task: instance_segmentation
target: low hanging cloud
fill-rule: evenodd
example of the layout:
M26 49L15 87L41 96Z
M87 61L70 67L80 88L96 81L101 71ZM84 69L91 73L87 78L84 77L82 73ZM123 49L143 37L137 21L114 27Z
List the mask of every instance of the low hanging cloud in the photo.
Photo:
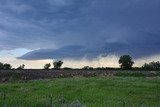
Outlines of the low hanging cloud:
M159 22L160 17L159 13L160 7L160 1L158 0L115 0L50 0L41 0L37 1L29 0L12 0L12 2L8 2L11 0L2 0L0 3L0 15L3 17L0 17L0 50L9 50L21 48L25 48L32 51L17 58L20 59L30 60L51 59L59 59L72 58L76 59L81 58L86 58L90 59L98 57L98 56L117 55L129 54L135 58L139 59L139 58L152 56L160 54L160 20ZM17 11L22 10L24 11Z
M64 59L68 58L73 59L79 59L83 58L92 59L98 57L100 55L102 55L104 57L108 55L106 53L110 54L113 53L121 51L119 50L124 50L127 46L126 44L118 43L106 43L105 45L96 49L92 48L87 48L89 47L74 45L76 46L68 46L57 49L42 49L29 52L25 54L20 57L16 57L19 59L31 60L46 59Z

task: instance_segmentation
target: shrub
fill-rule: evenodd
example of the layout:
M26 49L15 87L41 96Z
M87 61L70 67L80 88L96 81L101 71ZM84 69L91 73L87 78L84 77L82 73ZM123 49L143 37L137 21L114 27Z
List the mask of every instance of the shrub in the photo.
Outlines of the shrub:
M156 70L154 71L159 70L160 70L160 62L159 61L155 62L151 62L147 64L146 62L142 67L142 69L147 70Z

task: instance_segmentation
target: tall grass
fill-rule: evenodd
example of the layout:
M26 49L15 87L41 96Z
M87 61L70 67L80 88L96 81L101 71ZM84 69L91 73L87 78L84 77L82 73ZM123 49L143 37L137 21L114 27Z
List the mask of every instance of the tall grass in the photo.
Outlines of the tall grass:
M139 77L98 77L85 78L81 77L77 78L60 78L49 80L41 80L22 82L15 82L9 83L11 82L0 84L0 107L159 107L160 103L160 78L158 77L143 78Z

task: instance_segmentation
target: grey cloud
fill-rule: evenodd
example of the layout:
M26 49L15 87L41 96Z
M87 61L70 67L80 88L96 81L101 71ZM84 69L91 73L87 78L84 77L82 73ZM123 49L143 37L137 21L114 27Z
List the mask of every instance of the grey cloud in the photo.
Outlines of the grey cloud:
M20 2L15 2L15 0L2 0L0 3L0 9L4 11L8 11L17 13L21 13L25 12L29 10L30 10L34 9L28 5L19 3Z
M17 58L20 59L30 60L47 59L62 59L69 58L73 59L84 58L84 57L88 59L91 59L96 57L100 55L104 55L102 56L108 55L105 53L112 53L117 52L121 50L124 50L127 45L122 43L106 43L103 47L95 48L90 48L83 46L68 46L57 49L42 49L34 51L29 52L26 54L20 57Z
M30 52L19 58L26 59L47 59L51 58L80 57L96 57L102 54L130 54L137 58L147 56L158 54L160 53L159 49L160 39L160 23L159 21L160 17L159 13L160 7L160 0L154 0L153 1L147 0L102 0L61 0L62 1L53 0L51 4L48 0L47 1L41 0L37 1L29 0L14 0L15 4L19 3L19 4L28 6L34 8L34 10L29 12L21 13L18 15L0 8L0 15L4 17L0 17L0 33L2 38L0 40L0 49L7 49L7 47L11 49L16 48L23 48L34 49L37 51ZM76 46L84 46L84 48L82 49L70 47L69 49L65 49L66 47L71 45ZM40 48L41 50L36 50Z
M31 60L44 59L55 59L70 58L76 58L83 57L85 52L85 48L82 46L66 46L68 47L64 47L59 49L42 49L30 52L20 57L17 58L22 59Z

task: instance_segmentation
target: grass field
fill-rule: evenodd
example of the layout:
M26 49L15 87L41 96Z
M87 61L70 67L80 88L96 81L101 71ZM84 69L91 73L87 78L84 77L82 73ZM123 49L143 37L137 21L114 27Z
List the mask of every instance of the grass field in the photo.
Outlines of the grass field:
M160 107L160 78L158 77L151 77L147 78L141 77L94 77L86 78L82 77L79 77L75 78L60 78L48 80L38 80L23 82L25 81L19 82L14 82L4 83L0 84L0 105L6 107L42 107L61 107L66 104L70 104L74 102L78 102L78 101L83 105L87 107ZM69 106L65 106L63 107L67 107Z

